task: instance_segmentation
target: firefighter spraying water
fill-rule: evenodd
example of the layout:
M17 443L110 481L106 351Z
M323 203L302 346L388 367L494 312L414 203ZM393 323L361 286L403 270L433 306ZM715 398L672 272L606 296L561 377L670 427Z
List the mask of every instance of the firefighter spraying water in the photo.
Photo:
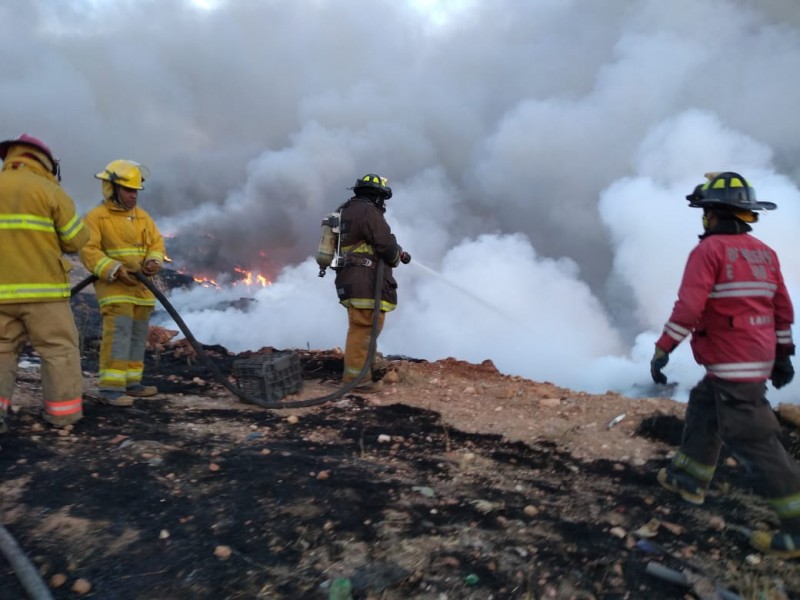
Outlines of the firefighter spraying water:
M345 264L345 259L342 254L341 247L341 235L342 231L341 222L342 213L340 209L327 215L321 223L322 229L321 236L316 255L316 261L320 268L319 277L324 277L328 268L337 271ZM439 279L451 287L457 290L493 312L507 319L511 319L510 315L506 314L498 307L488 302L464 287L457 284L445 277L439 272L415 259L414 264L423 271Z
M384 217L386 201L393 196L386 178L373 174L368 174L356 180L352 189L355 195L322 221L322 234L317 254L321 277L329 266L336 271L336 290L339 301L348 311L348 326L342 382L346 385L360 378L362 370L370 363L369 352L381 331L386 313L395 309L397 304L397 286L391 268L411 262L411 256L401 248ZM373 375L372 379L354 389L365 394L375 392L382 388L382 382Z

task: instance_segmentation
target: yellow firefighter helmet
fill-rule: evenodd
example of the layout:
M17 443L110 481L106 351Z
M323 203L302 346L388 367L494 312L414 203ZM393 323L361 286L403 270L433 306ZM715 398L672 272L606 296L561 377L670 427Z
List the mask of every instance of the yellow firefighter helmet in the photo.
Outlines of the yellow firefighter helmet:
M130 160L122 159L118 159L113 161L107 165L103 171L95 175L96 178L105 181L131 189L139 190L144 189L143 184L145 179L149 177L149 169L143 165Z

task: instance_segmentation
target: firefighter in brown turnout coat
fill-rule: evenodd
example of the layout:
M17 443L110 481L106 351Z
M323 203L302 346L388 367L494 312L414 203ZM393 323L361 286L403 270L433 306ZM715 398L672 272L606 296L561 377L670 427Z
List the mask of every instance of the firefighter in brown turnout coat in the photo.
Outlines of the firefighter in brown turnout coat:
M87 241L90 235L76 212L73 201L59 185L59 164L48 147L36 138L24 134L17 139L0 142L0 158L3 162L0 178L0 255L3 264L0 270L0 432L7 430L5 419L15 386L19 354L27 339L41 356L41 373L44 408L43 419L59 428L81 420L83 386L77 329L69 301L71 293L69 274L71 266L62 253L76 253Z
M354 196L340 207L341 215L340 249L344 264L338 269L335 283L339 302L348 309L348 330L345 349L343 383L353 381L358 375L366 362L372 329L376 290L376 270L379 259L385 263L380 304L380 312L377 335L382 329L386 312L394 310L397 304L397 285L391 269L400 263L409 264L411 256L402 250L384 217L386 200L392 198L392 191L385 178L370 173L357 180L353 188ZM382 381L368 381L355 389L360 392L369 393L381 390Z
M776 512L782 529L774 534L760 530L751 534L750 543L760 551L784 557L800 557L800 466L786 451L778 438L779 424L765 396L767 379L778 389L789 383L795 374L790 357L795 350L792 338L793 308L775 251L749 233L758 218L756 211L776 209L775 203L756 201L755 190L737 172L708 173L708 180L687 197L692 207L702 208L705 233L688 258L675 307L657 343L650 370L656 383L667 383L661 370L667 365L670 351L690 335L695 360L706 368L706 375L690 392L681 444L670 465L658 472L658 483L693 504L703 504L724 441L740 462L758 478L757 491L766 497Z

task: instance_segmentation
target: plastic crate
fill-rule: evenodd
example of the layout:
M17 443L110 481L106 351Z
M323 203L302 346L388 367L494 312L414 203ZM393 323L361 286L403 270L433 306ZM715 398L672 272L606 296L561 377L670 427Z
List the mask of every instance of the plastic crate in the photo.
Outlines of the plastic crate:
M264 354L234 361L232 367L234 376L237 382L237 387L244 395L261 399L268 402L279 402L287 395L300 392L303 386L302 368L299 356L292 352L276 352L268 354Z

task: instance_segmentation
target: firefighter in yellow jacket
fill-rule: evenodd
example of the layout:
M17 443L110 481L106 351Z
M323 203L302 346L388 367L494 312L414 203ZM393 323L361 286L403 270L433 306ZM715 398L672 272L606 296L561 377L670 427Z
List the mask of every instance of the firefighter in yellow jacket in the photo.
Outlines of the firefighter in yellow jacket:
M155 296L132 274L138 272L151 277L161 270L165 254L164 242L158 228L149 214L138 205L138 191L143 189L143 183L149 175L149 169L135 162L123 159L110 162L103 171L95 175L102 183L103 202L86 214L85 221L90 233L90 240L81 251L81 258L86 268L98 278L94 285L103 321L98 383L101 401L114 406L127 407L132 405L135 397L148 397L158 393L156 386L142 386L146 340L150 317L155 305Z
M3 163L0 173L0 255L3 264L0 270L0 432L7 431L6 418L16 381L19 354L27 338L41 357L41 373L44 408L43 419L60 428L81 420L83 385L77 328L69 302L71 264L63 257L63 253L75 253L87 242L89 235L77 213L73 201L60 186L59 165L49 148L37 138L24 134L17 139L0 142L0 159Z

